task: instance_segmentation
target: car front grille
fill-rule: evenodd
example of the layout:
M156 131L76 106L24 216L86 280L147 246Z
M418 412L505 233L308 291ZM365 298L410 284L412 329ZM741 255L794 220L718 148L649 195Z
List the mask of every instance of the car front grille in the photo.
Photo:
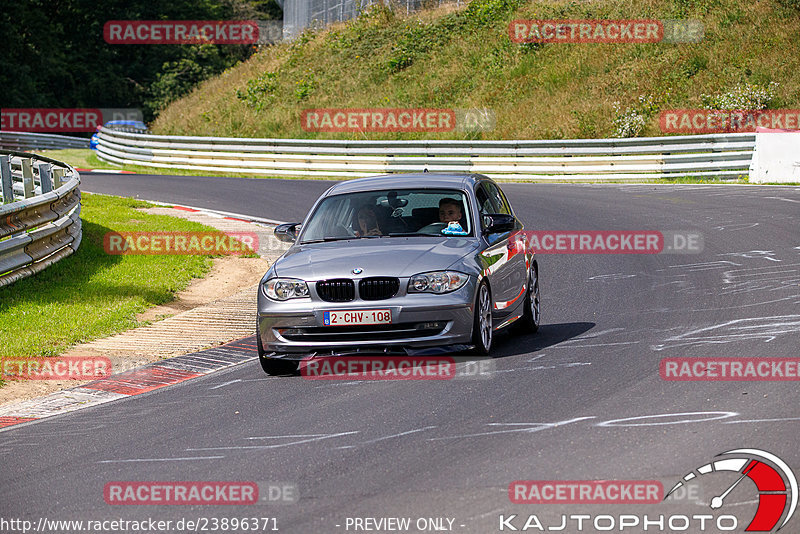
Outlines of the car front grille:
M322 300L333 302L346 302L354 300L355 296L355 286L353 281L349 279L334 279L319 281L316 284L316 289L319 296Z
M363 279L359 283L359 294L361 299L366 300L381 300L393 297L397 292L399 288L399 279L390 277L372 277Z

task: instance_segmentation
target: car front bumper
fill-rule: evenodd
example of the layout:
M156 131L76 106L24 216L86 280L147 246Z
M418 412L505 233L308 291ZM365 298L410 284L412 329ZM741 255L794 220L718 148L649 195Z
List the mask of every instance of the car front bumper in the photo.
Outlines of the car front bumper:
M317 353L351 351L384 353L444 346L470 344L474 317L473 310L475 283L468 283L463 287L449 294L408 293L384 300L372 301L357 300L340 303L308 299L295 299L283 302L270 301L259 291L258 318L258 329L261 345L266 352L289 358L300 358L310 353ZM376 309L391 310L392 324L368 325L326 326L323 321L324 311L359 311Z

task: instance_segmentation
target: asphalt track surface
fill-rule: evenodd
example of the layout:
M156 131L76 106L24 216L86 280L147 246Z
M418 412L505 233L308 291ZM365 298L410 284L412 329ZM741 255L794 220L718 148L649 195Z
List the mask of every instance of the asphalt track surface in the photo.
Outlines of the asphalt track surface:
M293 533L386 532L390 530L354 530L352 518L410 517L415 533L417 518L452 518L451 532L484 533L500 531L500 516L519 515L510 523L520 530L529 514L536 514L544 525L561 525L560 513L712 513L707 503L737 479L728 472L704 477L693 500L655 505L538 505L510 503L507 487L515 480L659 480L668 490L680 477L730 449L755 448L774 453L799 472L800 396L796 381L684 382L661 380L658 369L661 358L711 356L798 357L800 334L800 189L787 187L528 184L502 185L526 228L540 230L694 230L704 235L704 251L693 255L541 255L540 260L544 326L533 336L498 335L493 353L495 372L481 378L446 381L313 381L298 377L267 377L256 361L153 392L0 432L0 518L171 520L234 517L275 517L279 531ZM155 199L288 221L300 220L328 183L320 181L235 179L86 174L82 182L85 191ZM248 506L111 506L104 501L103 488L109 481L252 481L295 485L300 499L294 504L265 503ZM729 495L722 512L737 515L741 532L757 509L756 486L748 480ZM800 518L795 516L784 532L800 532ZM597 531L587 523L582 532Z

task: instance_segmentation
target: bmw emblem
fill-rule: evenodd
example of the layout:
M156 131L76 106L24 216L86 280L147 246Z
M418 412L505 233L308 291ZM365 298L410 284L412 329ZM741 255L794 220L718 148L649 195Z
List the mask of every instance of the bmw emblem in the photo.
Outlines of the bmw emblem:
M363 271L363 269L359 268L355 268L351 270L352 274L357 275L361 274Z

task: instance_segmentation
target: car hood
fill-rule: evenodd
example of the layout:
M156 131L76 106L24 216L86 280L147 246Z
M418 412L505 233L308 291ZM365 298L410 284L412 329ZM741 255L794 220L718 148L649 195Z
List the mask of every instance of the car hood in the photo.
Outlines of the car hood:
M438 237L393 237L360 239L293 246L275 265L277 276L314 280L334 278L353 278L353 269L363 269L358 277L381 276L407 277L422 272L446 269L463 257L478 249L479 243L476 239L452 237L443 239Z

